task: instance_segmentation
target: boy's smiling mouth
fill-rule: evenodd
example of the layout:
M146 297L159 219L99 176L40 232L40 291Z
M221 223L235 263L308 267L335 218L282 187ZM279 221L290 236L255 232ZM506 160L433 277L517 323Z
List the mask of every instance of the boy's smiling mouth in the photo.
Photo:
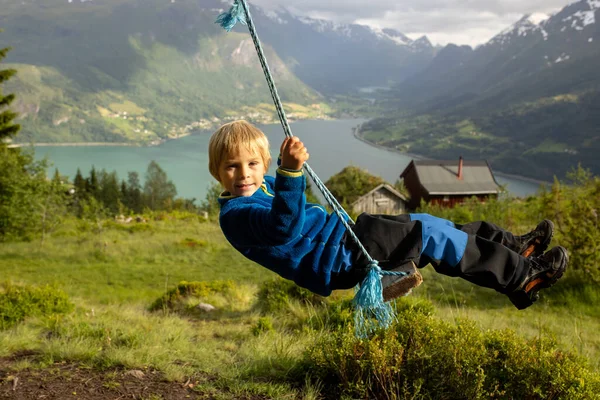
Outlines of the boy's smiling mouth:
M235 186L239 189L244 190L250 189L253 185L254 187L254 183L249 183L251 184L238 184Z

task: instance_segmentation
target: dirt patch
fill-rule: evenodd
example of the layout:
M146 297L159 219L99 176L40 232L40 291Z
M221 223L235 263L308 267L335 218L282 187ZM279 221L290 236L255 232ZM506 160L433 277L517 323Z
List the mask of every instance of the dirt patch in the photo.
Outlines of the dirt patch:
M23 352L0 360L0 399L23 400L66 400L108 400L130 399L141 400L216 399L265 400L271 398L260 395L240 395L230 392L226 387L218 390L209 387L209 392L201 390L199 384L206 388L205 384L216 381L216 377L205 374L191 377L184 382L174 382L166 380L161 372L154 370L127 370L123 369L99 370L87 368L79 364L62 362L46 368L17 370L13 367L17 361L27 359L32 360L37 356L34 352Z
M0 367L0 399L43 399L47 400L54 399L87 399L91 400L102 399L133 399L156 400L187 399L208 399L213 396L193 390L197 380L190 379L187 383L168 382L159 371L119 370L99 371L72 364L56 364L52 367L41 369L29 369L18 371L11 371L4 362Z

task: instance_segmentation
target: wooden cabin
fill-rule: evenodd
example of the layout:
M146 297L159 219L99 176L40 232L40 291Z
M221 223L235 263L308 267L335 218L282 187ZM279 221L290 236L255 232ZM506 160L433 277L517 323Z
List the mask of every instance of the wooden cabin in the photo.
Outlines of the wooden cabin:
M496 198L500 192L500 188L487 161L468 161L461 157L454 161L424 160L413 160L399 176L404 180L404 184L410 194L408 207L413 210L419 206L422 200L429 203L450 207L463 202L473 196L483 202L490 198Z
M351 206L354 213L359 214L364 212L372 214L385 214L392 215L404 213L406 212L407 208L408 199L390 185L384 183L375 188L355 201Z

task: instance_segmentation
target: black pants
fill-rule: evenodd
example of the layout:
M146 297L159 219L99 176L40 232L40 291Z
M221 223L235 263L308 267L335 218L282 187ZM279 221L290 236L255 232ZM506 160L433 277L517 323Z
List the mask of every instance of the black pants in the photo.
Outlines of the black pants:
M455 225L455 228L467 234L466 246L460 260L454 265L443 259L434 259L422 253L423 249L422 236L424 221L412 220L409 214L394 216L361 214L352 229L373 259L377 260L382 269L391 270L412 260L420 269L431 263L438 273L454 277L460 277L477 285L493 289L504 294L512 292L520 285L529 267L529 261L511 249L517 249L519 243L513 234L493 224L481 221L462 225ZM347 287L354 280L361 281L367 271L368 263L366 258L356 245L351 237L347 235L345 244L353 253L353 276L348 276L341 284Z

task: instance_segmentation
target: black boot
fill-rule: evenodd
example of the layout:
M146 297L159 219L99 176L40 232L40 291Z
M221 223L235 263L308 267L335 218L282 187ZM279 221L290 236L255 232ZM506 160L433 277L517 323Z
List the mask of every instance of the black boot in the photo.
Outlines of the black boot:
M554 230L554 224L549 220L544 220L537 225L537 226L534 230L524 235L515 237L516 242L515 246L518 248L510 249L518 253L522 256L528 258L538 257L544 253L548 247L552 239Z
M521 310L531 306L539 297L539 291L545 288L549 288L561 278L567 268L568 260L568 255L567 251L564 247L556 246L541 256L528 259L530 266L522 282L517 289L507 296L516 307Z

